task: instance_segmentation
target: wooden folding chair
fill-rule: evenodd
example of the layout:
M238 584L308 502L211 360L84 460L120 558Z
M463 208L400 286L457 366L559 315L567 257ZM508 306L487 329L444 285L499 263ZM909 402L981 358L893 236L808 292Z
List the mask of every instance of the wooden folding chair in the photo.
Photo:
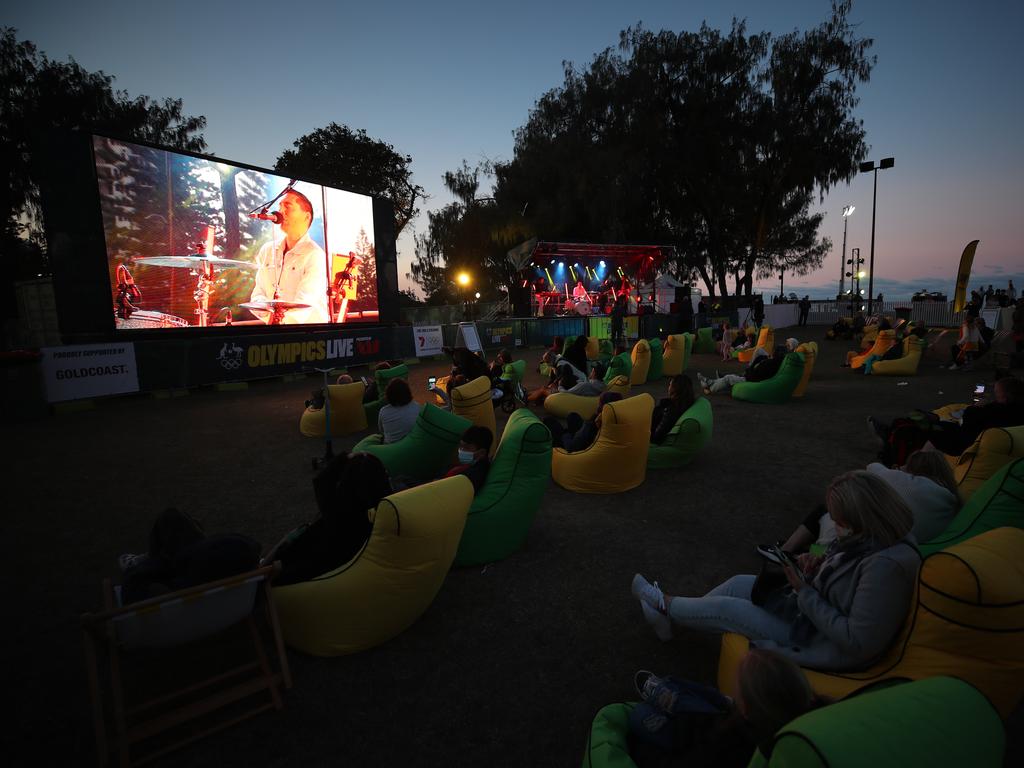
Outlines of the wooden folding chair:
M271 708L282 709L281 684L287 689L293 684L270 586L279 563L121 607L117 592L108 578L103 585L105 611L82 615L88 679L93 705L93 716L99 765L106 766L111 753L116 752L120 766L139 765ZM244 622L256 653L253 660L136 703L127 701L123 667L129 659L159 663L167 660L170 650L208 639ZM278 659L278 671L273 671L254 615L263 604ZM109 714L101 684L101 665L105 660L109 673ZM141 745L162 734L168 734L156 748L136 757ZM198 731L174 734L172 730L185 731L184 724L205 718ZM239 702L263 693L256 699L245 710ZM107 742L108 718L114 729L112 744ZM217 720L216 715L227 711L227 719Z

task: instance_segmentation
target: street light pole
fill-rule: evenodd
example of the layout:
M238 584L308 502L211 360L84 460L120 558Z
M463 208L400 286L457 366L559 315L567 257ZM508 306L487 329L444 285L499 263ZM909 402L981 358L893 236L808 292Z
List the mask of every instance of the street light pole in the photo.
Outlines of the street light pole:
M873 288L873 275L875 240L875 225L877 202L877 174L878 170L894 167L894 158L890 157L888 158L883 158L876 167L874 161L870 161L861 163L859 168L861 172L873 171L874 175L873 209L872 214L872 226L869 271L868 317L872 316L874 299Z
M846 261L847 228L849 216L854 212L856 206L848 205L843 208L844 228L844 232L841 267L841 278L839 292L840 297L843 293Z

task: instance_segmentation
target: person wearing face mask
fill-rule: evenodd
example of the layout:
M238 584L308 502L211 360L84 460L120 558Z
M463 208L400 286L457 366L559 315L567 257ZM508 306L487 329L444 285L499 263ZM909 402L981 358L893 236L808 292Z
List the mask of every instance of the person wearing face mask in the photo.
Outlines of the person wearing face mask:
M466 429L462 435L458 449L458 463L447 472L445 477L450 477L461 474L467 476L473 484L474 494L478 494L485 483L490 466L489 453L493 440L493 436L490 430L486 427L474 425Z
M711 632L737 632L751 639L751 646L774 651L804 666L819 669L849 670L868 666L884 653L904 623L914 591L921 560L912 534L913 514L889 483L869 472L860 469L835 478L826 491L826 507L839 535L822 555L803 554L783 567L788 585L759 595L755 603L753 592L757 576L736 575L700 598L679 597L664 593L657 584L636 573L631 586L632 594L639 600L644 617L662 641L671 639L674 625Z

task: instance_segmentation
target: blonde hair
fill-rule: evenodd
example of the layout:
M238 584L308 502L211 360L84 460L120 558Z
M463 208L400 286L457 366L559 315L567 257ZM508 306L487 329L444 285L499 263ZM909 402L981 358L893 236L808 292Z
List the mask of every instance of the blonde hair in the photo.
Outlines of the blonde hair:
M904 470L910 474L927 478L952 493L959 500L958 487L952 470L944 454L937 451L916 450L908 456Z
M814 693L802 670L795 662L776 653L753 648L743 658L738 666L737 679L740 711L753 728L755 737L759 744L770 740L776 732L797 717L814 708L821 703Z
M870 539L880 546L891 546L907 535L913 527L913 515L911 510L888 483L866 470L855 470L836 477L826 490L826 505L831 515L855 534Z

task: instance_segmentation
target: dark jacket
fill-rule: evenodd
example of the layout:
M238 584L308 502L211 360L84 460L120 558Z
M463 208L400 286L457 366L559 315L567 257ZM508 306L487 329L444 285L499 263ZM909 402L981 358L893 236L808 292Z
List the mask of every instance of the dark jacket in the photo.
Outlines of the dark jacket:
M782 357L773 357L759 356L757 360L752 361L744 376L745 380L749 382L758 382L765 381L775 376L781 366L783 359Z

